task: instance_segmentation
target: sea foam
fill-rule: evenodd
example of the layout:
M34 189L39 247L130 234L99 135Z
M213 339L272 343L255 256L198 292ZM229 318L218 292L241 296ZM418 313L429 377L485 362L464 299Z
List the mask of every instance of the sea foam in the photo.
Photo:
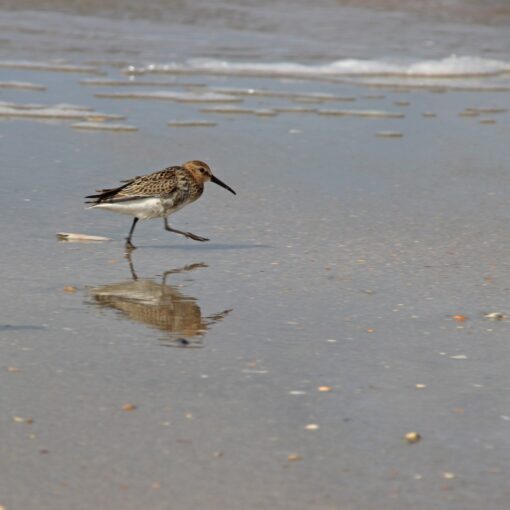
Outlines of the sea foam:
M375 76L434 77L438 78L447 77L494 76L510 72L510 62L488 59L472 56L459 56L453 55L443 59L408 62L398 62L378 60L345 59L319 65L310 65L284 62L276 63L250 63L233 62L211 59L192 59L185 63L153 64L140 67L130 66L123 70L127 74L165 73L172 74L214 74L237 75L251 75L285 77L297 77L321 79L348 76Z

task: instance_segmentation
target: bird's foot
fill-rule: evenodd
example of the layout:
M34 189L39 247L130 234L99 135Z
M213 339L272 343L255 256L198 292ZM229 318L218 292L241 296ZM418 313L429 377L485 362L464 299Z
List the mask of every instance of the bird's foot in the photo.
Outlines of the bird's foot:
M182 235L187 238L202 242L207 241L210 239L196 235L190 232L181 231L170 227L166 221L165 223L165 230Z
M209 241L209 239L204 237L199 236L189 232L186 232L185 235L188 238L198 241L202 242Z

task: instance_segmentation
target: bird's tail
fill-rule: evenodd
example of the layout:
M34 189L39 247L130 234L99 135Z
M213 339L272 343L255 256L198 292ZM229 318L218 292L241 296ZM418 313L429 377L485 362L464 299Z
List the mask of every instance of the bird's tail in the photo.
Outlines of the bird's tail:
M96 205L109 199L112 198L120 191L130 184L132 182L131 180L121 186L116 188L105 189L95 190L98 194L86 196L87 199L92 199L85 202L87 204L91 204Z

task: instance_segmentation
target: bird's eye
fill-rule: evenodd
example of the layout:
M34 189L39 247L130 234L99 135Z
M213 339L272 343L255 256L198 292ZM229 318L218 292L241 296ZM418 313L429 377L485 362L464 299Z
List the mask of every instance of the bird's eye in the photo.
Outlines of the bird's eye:
M205 169L202 167L200 169L199 167L199 171L202 173L205 173Z

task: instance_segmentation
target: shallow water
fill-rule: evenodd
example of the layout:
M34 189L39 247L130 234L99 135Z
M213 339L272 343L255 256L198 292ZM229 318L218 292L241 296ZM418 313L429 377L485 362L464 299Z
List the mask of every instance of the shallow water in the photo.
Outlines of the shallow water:
M96 123L94 111L121 116L140 130L133 133L72 129L73 119L2 118L2 278L0 331L2 407L0 454L0 502L6 509L173 508L423 509L478 510L481 505L504 510L508 501L509 424L508 319L492 321L483 315L494 312L508 313L509 104L508 92L484 89L508 83L508 29L480 5L445 2L441 17L419 8L420 3L364 2L364 8L325 3L288 10L288 4L177 4L172 15L156 0L140 11L139 3L86 2L19 3L2 13L1 61L36 62L37 66L7 65L0 69L0 81L37 83L46 90L1 88L2 100L22 112L50 106L64 117L71 107ZM196 243L165 232L161 220L138 224L131 260L124 258L123 242L131 219L84 208L83 196L132 176L195 158L209 162L217 176L238 191L236 197L210 184L201 200L170 218L173 225L211 238L210 243ZM96 94L158 90L181 94L231 94L240 101L221 114L203 103L100 97ZM75 232L114 238L105 244L58 242L57 232ZM398 113L398 118L323 114L325 110ZM217 124L204 128L170 129L167 122L209 120ZM442 71L420 79L407 76L409 69L425 65ZM331 67L345 67L346 62L364 75L330 75ZM397 65L397 75L372 77L374 68ZM159 77L148 66L170 66L180 73ZM214 58L214 67L196 72L196 58ZM288 76L289 63L300 64L309 76ZM151 88L119 86L117 81L151 82ZM402 437L413 430L423 438L410 446ZM308 71L319 66L329 71L319 79ZM151 71L130 77L129 66ZM461 47L465 61L449 57ZM435 45L423 44L433 29ZM246 114L270 110L271 116ZM466 64L477 75L465 76ZM476 91L458 90L476 84Z

